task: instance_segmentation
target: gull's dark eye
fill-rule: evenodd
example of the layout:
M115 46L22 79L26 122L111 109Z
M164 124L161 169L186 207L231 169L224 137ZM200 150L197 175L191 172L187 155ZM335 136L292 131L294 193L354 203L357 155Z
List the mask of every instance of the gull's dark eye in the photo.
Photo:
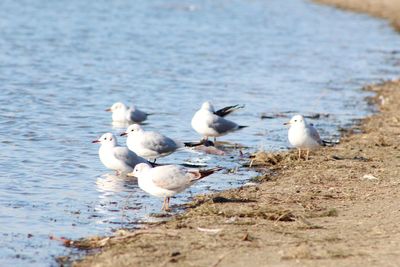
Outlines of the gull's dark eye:
M297 122L297 120L293 120L296 122Z
M104 139L105 140L107 140L106 136Z

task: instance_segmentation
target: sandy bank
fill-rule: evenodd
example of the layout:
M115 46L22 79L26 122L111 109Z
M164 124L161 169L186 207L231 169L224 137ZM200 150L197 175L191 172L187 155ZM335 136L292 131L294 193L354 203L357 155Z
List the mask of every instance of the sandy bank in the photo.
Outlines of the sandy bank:
M359 12L367 13L374 16L383 18L389 20L395 29L396 28L400 32L400 1L396 0L313 0L316 2L335 6L335 7L354 11Z

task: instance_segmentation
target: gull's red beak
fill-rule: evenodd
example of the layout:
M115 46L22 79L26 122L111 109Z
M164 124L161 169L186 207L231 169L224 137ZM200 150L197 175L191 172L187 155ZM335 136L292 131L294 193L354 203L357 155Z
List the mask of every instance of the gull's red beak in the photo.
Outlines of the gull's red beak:
M99 140L96 140L92 141L92 143L100 143L100 141Z
M124 132L119 135L121 136L126 136L127 134L127 132Z
M104 110L107 112L111 112L111 108L108 108Z

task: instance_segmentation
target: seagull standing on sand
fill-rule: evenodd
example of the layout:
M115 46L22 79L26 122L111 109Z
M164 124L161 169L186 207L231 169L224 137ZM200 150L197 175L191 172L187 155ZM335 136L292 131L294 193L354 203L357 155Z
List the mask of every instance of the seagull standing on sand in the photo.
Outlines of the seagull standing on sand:
M116 102L109 108L105 110L112 113L112 118L113 122L126 123L133 122L140 123L146 120L149 114L140 110L134 106L130 107L127 107L124 103L118 102Z
M138 178L138 184L141 189L150 194L157 197L164 197L164 202L161 210L169 211L169 207L170 197L175 195L183 191L199 180L223 168L216 168L205 170L192 170L174 165L165 165L152 168L149 164L142 163L137 165L134 170L130 175Z
M200 109L195 114L192 119L191 124L194 130L204 137L202 139L206 140L210 137L214 137L214 142L216 141L216 137L222 136L246 127L248 126L241 126L232 121L228 120L223 117L238 109L244 106L231 106L215 111L213 105L208 101L203 103Z
M134 152L138 155L147 159L156 161L157 158L166 156L174 152L179 148L183 147L183 144L170 138L163 135L157 132L149 131L144 131L141 126L137 124L134 124L129 126L125 132L120 135L123 136L127 136L126 144L130 150Z
M308 160L310 150L316 149L325 144L321 139L318 132L312 124L307 124L307 123L302 115L294 115L288 123L285 123L285 125L289 125L290 127L288 131L288 139L291 145L298 149L298 160L302 159L301 158L301 154L302 150L306 150L306 160Z
M140 163L147 163L148 161L141 157L137 156L134 152L130 151L127 147L122 147L118 145L116 137L111 133L105 133L98 139L91 142L94 143L100 143L101 145L99 149L99 156L102 163L108 168L116 171L116 174L119 175L123 173L127 173L132 172L135 166Z

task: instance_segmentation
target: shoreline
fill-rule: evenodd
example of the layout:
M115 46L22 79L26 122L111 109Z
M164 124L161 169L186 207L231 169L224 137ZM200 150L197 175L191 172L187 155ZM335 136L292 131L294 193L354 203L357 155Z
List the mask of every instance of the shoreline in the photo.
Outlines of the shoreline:
M329 5L340 9L352 11L352 12L365 13L370 15L388 20L394 29L400 32L400 2L395 0L312 0L313 2L326 5Z
M264 169L264 173L257 178L258 185L237 188L214 194L197 196L188 206L186 212L176 216L170 221L149 225L146 229L134 231L119 230L114 237L97 237L75 241L71 246L86 249L99 249L103 250L74 262L74 266L261 266L269 265L280 266L358 266L362 264L368 266L389 266L400 261L400 235L397 224L400 219L400 211L397 204L400 197L399 177L400 171L400 160L398 142L400 131L400 80L366 87L377 94L372 100L379 107L379 112L362 120L361 124L349 130L343 137L339 145L320 149L311 155L310 161L297 161L296 151L277 153L259 153L253 163L255 167Z
M375 92L373 99L379 110L376 114L368 117L344 134L339 145L320 149L312 154L309 162L297 162L296 151L273 153L257 153L252 165L261 170L261 174L255 179L256 185L237 188L214 194L197 196L193 202L187 204L187 210L168 221L153 224L142 230L132 231L119 230L114 237L97 237L78 240L66 245L83 249L102 249L71 264L75 266L261 266L269 265L280 266L300 265L305 266L354 266L363 264L369 266L390 265L400 261L400 254L397 250L400 244L400 237L396 223L400 218L400 211L396 204L400 196L398 176L400 164L398 141L400 133L400 116L397 111L400 107L400 81L391 81L383 84L367 86L366 90ZM334 5L338 7L367 13L389 19L395 27L400 30L400 23L392 17L373 8L366 9L362 0L318 0L314 2Z

